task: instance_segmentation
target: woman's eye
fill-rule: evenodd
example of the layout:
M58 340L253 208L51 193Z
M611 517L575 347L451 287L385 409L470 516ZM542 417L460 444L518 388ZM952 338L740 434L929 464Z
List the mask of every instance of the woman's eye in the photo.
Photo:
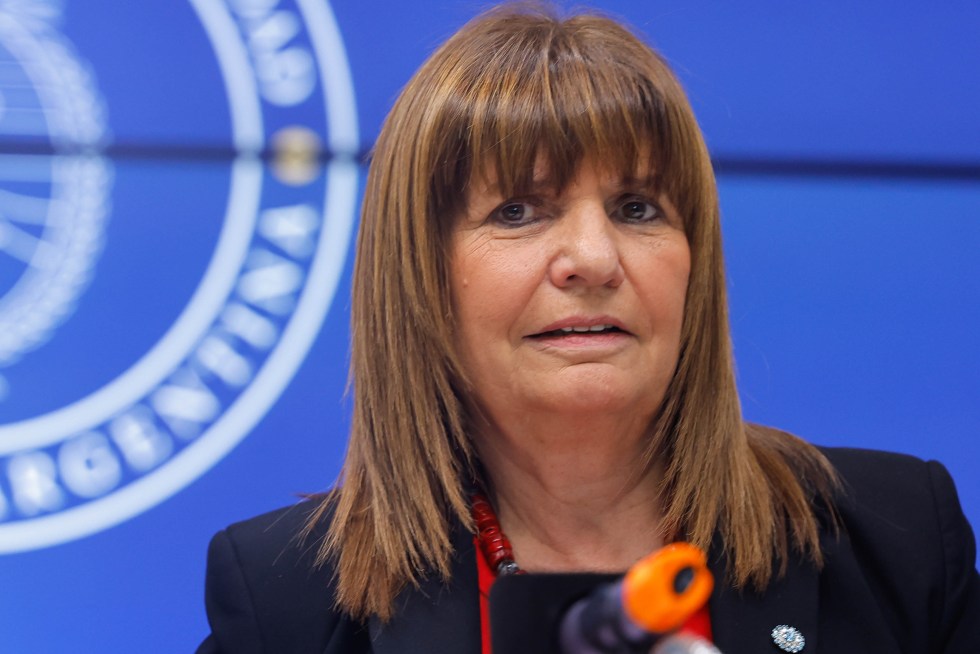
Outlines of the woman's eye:
M525 202L510 202L499 207L494 213L492 217L502 224L512 226L521 225L536 219L537 215L535 208L532 204Z
M620 204L617 211L621 219L631 222L643 222L652 220L660 216L660 209L654 204L648 201L639 199L631 199Z

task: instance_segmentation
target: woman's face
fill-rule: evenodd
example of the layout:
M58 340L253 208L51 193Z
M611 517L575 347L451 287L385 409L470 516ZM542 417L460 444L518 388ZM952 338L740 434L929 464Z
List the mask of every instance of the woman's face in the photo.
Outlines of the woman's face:
M453 296L459 353L481 407L497 424L530 411L575 412L624 412L651 419L660 405L677 365L691 254L679 215L665 196L657 194L646 182L649 170L637 171L636 180L618 179L586 159L562 194L555 194L546 183L547 169L535 170L536 188L528 196L502 198L491 184L470 184L465 214L458 217L451 246Z

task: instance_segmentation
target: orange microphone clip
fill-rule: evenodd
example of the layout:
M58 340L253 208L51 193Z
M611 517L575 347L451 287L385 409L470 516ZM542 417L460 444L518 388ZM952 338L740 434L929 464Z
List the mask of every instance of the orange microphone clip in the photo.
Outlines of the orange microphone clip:
M590 594L574 603L564 614L559 631L562 654L605 654L613 652L650 652L653 647L656 652L718 652L715 648L699 639L680 639L672 634L706 604L714 585L713 577L707 567L707 558L703 551L687 543L673 543L638 561L621 579L594 588Z
M622 602L625 613L636 625L651 633L664 634L680 628L686 620L700 609L708 599L713 587L713 578L707 567L706 553L694 546L686 543L673 543L649 555L637 563L627 572L622 585Z

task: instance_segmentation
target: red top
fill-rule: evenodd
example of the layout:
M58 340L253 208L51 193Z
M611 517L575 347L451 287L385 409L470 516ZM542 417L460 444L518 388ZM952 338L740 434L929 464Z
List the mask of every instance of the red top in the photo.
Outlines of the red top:
M490 630L489 609L489 592L496 578L487 562L477 537L473 537L477 556L478 580L480 599L482 654L492 654ZM710 619L707 604L687 621L681 629L682 632L688 633L712 642Z

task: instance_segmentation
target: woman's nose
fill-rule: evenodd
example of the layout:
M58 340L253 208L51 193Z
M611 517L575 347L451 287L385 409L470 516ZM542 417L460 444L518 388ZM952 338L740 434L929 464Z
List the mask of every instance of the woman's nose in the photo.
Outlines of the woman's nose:
M555 234L558 240L555 257L552 262L550 273L554 284L561 288L577 286L588 287L617 286L623 281L624 273L615 226L600 205L599 207L582 207L563 216Z

